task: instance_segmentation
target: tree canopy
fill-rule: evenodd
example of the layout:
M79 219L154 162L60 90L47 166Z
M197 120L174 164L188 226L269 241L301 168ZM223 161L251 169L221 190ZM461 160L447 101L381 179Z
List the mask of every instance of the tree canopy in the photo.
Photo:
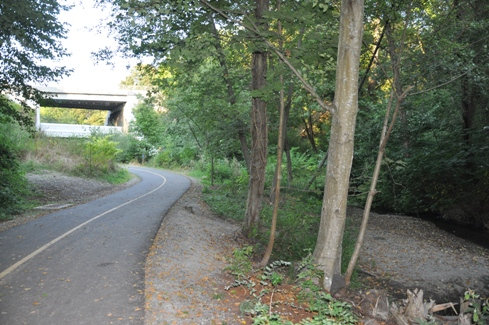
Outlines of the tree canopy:
M336 100L341 94L338 82L355 79L337 76L343 52L339 53L341 1L308 0L304 1L179 1L141 2L116 0L113 27L118 30L122 48L136 55L151 54L156 59L151 69L140 70L141 76L132 79L149 83L165 109L158 114L179 125L161 130L165 137L170 135L183 146L198 148L201 159L235 159L247 165L250 183L264 172L262 166L275 159L276 148L267 143L277 143L279 119L278 109L282 95L287 128L284 137L284 151L287 158L287 188L324 189L316 179L315 167L298 171L293 165L309 159L321 167L334 165L332 151L341 150L353 143L353 138L338 139L345 126L334 119L343 113ZM460 0L404 1L369 1L364 5L364 35L359 59L358 84L350 88L348 93L358 95L358 116L348 123L356 124L352 167L348 191L349 205L363 205L369 191L386 110L395 102L397 123L392 126L389 143L385 144L373 208L378 210L400 212L421 216L434 216L489 229L488 201L489 169L489 113L487 32L489 28L489 2L482 0ZM331 183L341 167L350 165L346 160L329 173ZM263 225L258 217L249 234L259 231ZM310 181L299 180L301 172L314 174ZM274 180L264 179L265 190L273 187ZM256 145L258 133L266 139L264 145ZM260 202L267 199L261 194L252 199ZM345 181L349 174L344 172L341 181ZM256 101L264 105L257 110ZM332 140L341 144L334 148ZM360 6L360 0L350 3ZM357 100L353 95L349 103Z
M52 80L68 72L64 67L57 67L42 60L55 60L67 54L60 42L65 36L65 26L57 19L61 10L68 9L56 0L2 0L0 4L0 93L10 93L30 99L35 97L36 91L32 84Z

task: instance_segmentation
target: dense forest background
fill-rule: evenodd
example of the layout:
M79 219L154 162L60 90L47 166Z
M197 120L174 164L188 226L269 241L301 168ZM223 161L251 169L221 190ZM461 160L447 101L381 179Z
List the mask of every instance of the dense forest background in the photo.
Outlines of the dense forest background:
M286 123L284 172L285 188L322 191L323 180L317 180L310 184L293 174L304 172L293 169L299 160L311 160L308 173L311 177L327 151L331 117L279 56L272 54L278 49L317 92L320 98L333 99L334 93L338 33L339 1L310 1L272 2L266 20L270 29L263 35L253 36L236 21L250 19L244 13L252 11L252 4L245 1L193 5L182 1L180 5L163 2L157 6L147 3L135 5L124 1L114 1L117 9L114 24L120 34L122 48L137 55L153 55L158 63L138 66L123 84L130 87L148 86L150 96L141 108L134 128L154 147L155 160L163 165L197 159L235 161L246 166L246 143L250 127L249 107L256 90L251 92L251 53L258 47L268 47L267 87L259 93L268 103L269 166L275 159L279 119L279 93L282 88L285 94ZM403 101L383 161L373 209L422 216L435 216L480 227L488 227L489 195L489 108L488 104L489 58L488 44L489 4L483 0L427 1L366 2L359 90L359 102L349 203L361 206L365 202L378 149L381 128L391 92L401 93L408 87L413 87Z

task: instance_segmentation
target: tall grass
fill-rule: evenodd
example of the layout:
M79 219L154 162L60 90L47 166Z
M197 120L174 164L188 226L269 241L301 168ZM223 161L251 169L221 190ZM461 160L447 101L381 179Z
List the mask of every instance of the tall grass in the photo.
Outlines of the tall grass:
M83 154L85 139L75 138L51 138L40 135L38 135L30 141L29 148L26 152L24 158L24 163L32 171L43 169L56 170L64 173L73 174L77 173L78 166L82 165L84 160Z
M91 177L107 181L111 183L122 183L128 180L130 177L129 173L116 165L116 158L119 151L115 142L111 141L108 137L94 136L88 139L82 138L50 138L40 135L36 135L30 142L23 159L26 170L33 172L44 169L55 170L60 172L77 176Z

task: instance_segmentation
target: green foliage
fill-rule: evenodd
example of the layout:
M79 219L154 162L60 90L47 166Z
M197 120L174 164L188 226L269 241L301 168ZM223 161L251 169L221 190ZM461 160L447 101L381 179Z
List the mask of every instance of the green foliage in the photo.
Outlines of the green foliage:
M245 207L247 191L245 187L235 188L229 185L220 185L212 188L210 187L204 187L203 194L203 199L210 207L213 212L220 216L238 221L242 220L245 212Z
M105 173L100 175L99 178L102 179L111 184L122 184L128 182L132 177L132 176L127 169L123 168L117 168L117 169Z
M0 66L0 94L10 92L22 96L26 99L30 98L39 93L31 86L32 82L40 83L58 78L67 72L64 68L56 67L51 64L47 64L41 59L55 60L66 55L65 50L60 42L65 36L65 26L57 19L61 10L68 9L56 0L39 1L35 0L1 0L0 5L0 56L3 62Z
M131 130L138 135L142 137L150 144L155 147L158 147L161 143L163 128L162 122L160 116L156 111L153 105L149 102L143 102L138 105L134 110L134 115L135 119L131 125Z
M316 283L319 283L322 273L312 264L310 254L299 263L297 281L302 287L301 293L302 301L309 305L308 310L316 314L313 318L306 319L296 324L309 325L320 325L324 324L337 325L352 325L357 324L358 319L354 313L350 304L335 299L329 294L323 291ZM253 316L253 324L264 324L293 325L293 322L282 320L279 315L270 312L270 306L263 303L261 299L263 296L274 290L280 290L279 286L284 280L284 276L277 271L282 267L289 267L292 263L281 261L276 261L266 266L260 278L261 290L256 289L256 285L252 280L240 281L236 281L235 286L244 285L249 289L253 299L241 301L240 308L241 313Z
M115 169L116 156L121 151L117 148L117 144L109 139L109 137L91 137L85 144L83 155L85 159L85 162L82 166L81 172L90 175L101 174L106 173Z
M300 295L306 300L311 298L310 294L311 294L320 290L319 284L323 274L317 267L313 262L312 252L309 250L308 254L301 259L297 266L297 270L296 281L300 284L303 289Z
M253 246L244 246L244 247L233 250L233 255L230 261L229 260L229 265L226 269L239 281L244 279L248 277L250 272L252 271L252 264L251 259L253 252Z
M261 284L266 285L269 283L274 287L281 284L284 280L284 276L277 271L277 269L284 267L288 267L292 264L290 262L279 260L278 260L271 263L264 268L263 273L260 278L261 280Z
M41 107L40 116L41 114L41 121L48 123L80 124L85 125L104 125L107 114L107 111L100 110L82 109L70 109L51 107Z
M357 318L354 314L351 305L345 302L335 300L330 294L323 291L319 286L322 276L322 272L313 264L312 257L310 253L302 259L298 266L297 282L302 286L301 296L303 300L309 303L310 310L318 313L318 316L313 318L312 320L306 320L300 324L357 324Z
M177 168L188 167L192 166L195 161L198 157L196 149L188 146L181 147L177 147L173 145L169 145L162 148L154 157L152 161L153 164L159 167L168 168Z
M23 164L23 169L32 172L45 169L58 171L64 173L73 175L93 177L114 184L119 184L129 180L131 176L126 169L118 168L113 153L116 142L111 140L113 136L102 137L100 136L94 136L90 139L76 138L51 138L40 135L27 142L28 144ZM100 162L106 159L105 166L98 168L93 165L90 167L89 150L100 151L107 150L107 153L96 153ZM121 151L116 148L116 152Z
M468 313L472 314L472 320L474 324L479 325L483 325L489 323L489 298L483 298L478 294L476 294L473 290L469 290L464 293L463 301L467 306L465 313Z
M305 322L304 324L342 324L346 325L350 324L352 325L357 324L357 318L354 314L352 310L352 306L348 303L333 299L331 295L322 291L321 291L316 294L315 298L311 301L310 306L310 310L318 313L318 316L315 317L310 321Z
M31 108L24 104L18 104L10 100L6 97L0 94L0 123L16 123L23 128L31 133L35 130L33 129L34 125L33 120L34 116L34 112Z
M12 214L20 211L24 202L23 197L27 192L27 183L22 169L20 164L21 156L28 138L28 133L21 128L18 124L10 122L4 123L0 123L0 220L10 217ZM0 117L2 117L1 112Z
M119 151L116 157L116 161L123 163L138 162L140 163L145 162L150 159L156 150L154 148L149 142L144 139L138 138L132 134L116 134L111 137L112 140L117 143L117 147Z
M319 226L322 196L314 193L293 190L297 184L307 184L311 174L303 170L315 170L321 155L315 155L315 159L306 155L299 155L294 153L292 157L299 157L294 169L301 170L294 179L291 190L284 190L278 218L275 248L273 252L273 259L282 260L300 260L304 256L304 252L313 249L317 239L317 230ZM247 191L248 176L246 170L235 162L223 160L217 160L215 169L220 171L216 177L220 183L210 186L207 171L202 179L205 186L203 192L203 199L210 207L213 212L219 215L236 220L241 221L244 215ZM343 245L342 264L345 268L353 251L357 230L347 218L347 229L344 236ZM264 249L270 234L266 231L260 232L256 228L254 238L258 240L257 245L258 250ZM271 221L272 209L271 205L265 205L261 215L263 224L267 226ZM209 164L198 165L194 167L200 167L206 172ZM319 177L318 183L324 183L323 177ZM268 173L274 172L270 167ZM268 179L273 178L269 173ZM277 159L272 156L270 160Z
M441 1L418 4L419 8L414 9L409 2L401 2L394 8L388 4L366 7L366 17L385 17L379 21L374 19L367 24L366 38L373 37L371 44L375 42L375 33L382 29L388 20L391 28L382 44L387 47L386 38L399 50L402 44L411 44L396 52L401 57L402 66L399 83L404 87L411 85L416 87L403 103L401 114L388 146L378 185L378 191L373 208L416 215L437 216L480 227L489 224L487 192L488 180L486 172L488 168L487 131L489 116L487 109L489 93L484 85L489 78L488 52L480 42L480 36L483 28L488 28L489 2L477 1L461 1L451 4ZM378 60L381 64L370 71L367 88L361 102L361 109L358 120L354 165L352 172L352 192L355 196L352 202L362 205L368 188L378 145L380 129L393 74L391 67L392 59L385 51L380 51ZM410 13L412 23L407 22L403 13ZM430 44L429 49L414 45L419 43ZM365 65L370 58L370 53L365 59ZM459 34L461 28L465 29L463 35Z
M211 163L201 160L193 167L201 170L203 174L201 178L204 185L203 196L204 201L208 204L213 212L221 216L239 221L244 217L247 192L248 175L246 169L236 160L216 159L214 163L215 174L214 177L220 183L211 185Z

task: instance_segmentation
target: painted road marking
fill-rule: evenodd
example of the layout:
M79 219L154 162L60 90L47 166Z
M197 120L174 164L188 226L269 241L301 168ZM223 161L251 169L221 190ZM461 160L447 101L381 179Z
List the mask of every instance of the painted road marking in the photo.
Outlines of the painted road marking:
M84 222L68 231L44 245L15 263L0 273L0 280L1 280L20 266L44 251L48 248L77 230L107 214L112 212L120 208L132 203L137 200L149 195L163 187L166 184L167 180L164 176L158 174L150 171L139 169L141 171L155 175L163 179L163 182L156 188L140 196L129 201L119 205L104 212Z

